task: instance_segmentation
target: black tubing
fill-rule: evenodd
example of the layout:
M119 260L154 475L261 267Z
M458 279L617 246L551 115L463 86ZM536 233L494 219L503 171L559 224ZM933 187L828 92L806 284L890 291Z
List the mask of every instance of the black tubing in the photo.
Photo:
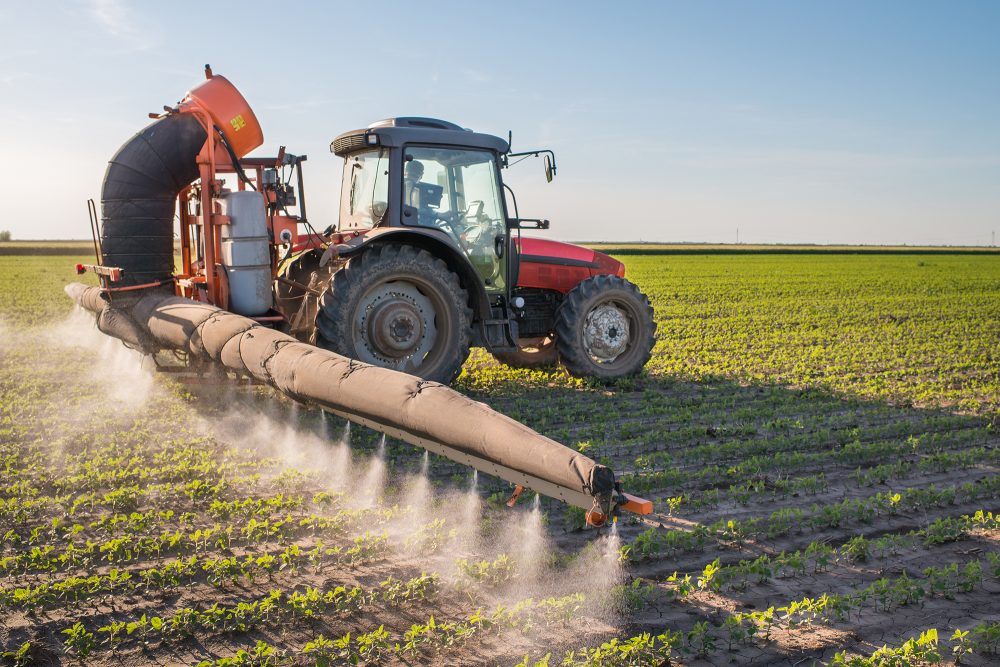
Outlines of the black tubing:
M197 118L189 114L175 114L160 119L143 129L122 146L109 163L102 188L102 238L104 265L123 268L122 280L115 287L131 286L169 280L174 270L173 226L178 192L198 177L197 155L208 137ZM167 285L162 290L173 293L173 285Z

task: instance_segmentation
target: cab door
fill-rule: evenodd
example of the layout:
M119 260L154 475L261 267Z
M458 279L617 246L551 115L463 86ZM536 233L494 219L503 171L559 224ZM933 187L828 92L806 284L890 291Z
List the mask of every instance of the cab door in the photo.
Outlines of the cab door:
M507 223L501 193L495 154L490 151L467 149L409 146L405 152L405 162L419 161L420 167L411 172L421 174L419 182L404 182L404 223L437 228L449 234L462 249L482 281L488 294L505 293L507 288ZM411 206L405 206L407 192L418 194L410 196Z
M491 154L489 159L461 165L456 169L456 185L460 190L464 211L460 225L463 229L459 233L463 247L476 270L483 279L488 291L501 292L506 289L507 265L505 254L507 243L507 224L498 183L496 165Z

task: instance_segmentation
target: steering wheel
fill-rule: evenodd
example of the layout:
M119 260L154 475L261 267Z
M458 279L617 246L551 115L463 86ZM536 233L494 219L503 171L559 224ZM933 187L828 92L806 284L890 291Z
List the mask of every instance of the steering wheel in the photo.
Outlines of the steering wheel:
M435 212L436 219L447 223L450 225L457 223L465 218L465 213L460 211L450 211L448 212Z
M463 212L453 211L451 212L435 212L435 223L442 227L446 227L448 232L457 238L459 235L455 225L464 218Z
M484 211L484 202L480 200L472 200L464 211L435 212L436 221L451 234L464 243L466 242L465 235L478 231L474 236L479 237L494 223Z

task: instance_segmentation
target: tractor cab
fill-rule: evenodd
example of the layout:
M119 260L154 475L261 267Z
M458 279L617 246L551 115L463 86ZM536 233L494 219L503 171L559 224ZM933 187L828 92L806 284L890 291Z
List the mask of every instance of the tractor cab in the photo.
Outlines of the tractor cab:
M362 132L342 134L333 144L332 150L345 158L342 186L339 230L368 230L379 227L409 228L439 232L468 260L489 295L505 295L508 289L508 268L506 260L507 220L499 171L508 144L495 137L474 133L448 122L419 118L381 120Z

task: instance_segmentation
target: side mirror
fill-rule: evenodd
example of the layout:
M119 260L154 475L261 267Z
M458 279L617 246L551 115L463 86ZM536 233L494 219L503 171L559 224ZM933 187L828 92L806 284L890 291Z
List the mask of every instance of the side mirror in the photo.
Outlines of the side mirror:
M546 181L551 183L555 174L555 169L551 159L549 155L544 155L544 168Z

